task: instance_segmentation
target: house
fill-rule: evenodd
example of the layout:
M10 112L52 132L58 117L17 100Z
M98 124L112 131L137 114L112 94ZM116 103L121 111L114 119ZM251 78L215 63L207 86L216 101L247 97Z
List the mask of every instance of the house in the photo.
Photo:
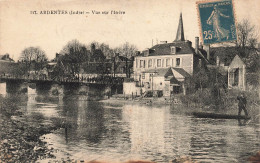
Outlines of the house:
M190 74L185 71L184 69L180 68L172 67L168 67L170 68L151 69L144 71L141 79L140 82L143 86L145 89L145 90L154 92L155 91L162 91L162 94L165 96L170 96L170 93L176 93L174 94L180 93L183 89L185 92L184 85L185 84L182 84L185 80L186 79L190 77Z
M238 55L236 55L231 62L228 67L228 87L230 88L234 88L236 87L242 90L245 90L246 84L246 66L244 62L242 60Z
M184 39L184 35L182 15L181 13L180 16L179 23L176 38L173 42L169 43L166 41L163 42L145 50L141 53L135 57L133 68L134 74L134 80L138 87L144 87L146 91L163 91L163 95L166 96L170 95L170 93L178 93L182 92L185 93L185 79L192 75L193 75L194 71L199 69L202 66L207 64L208 62L206 54L203 54L199 49L199 39L200 38L196 37L195 46L195 50L192 46L191 41Z
M15 61L11 58L10 58L9 54L3 54L5 55L0 55L0 62L13 62Z
M9 54L4 54L6 55L0 55L0 75L6 75L11 74L15 71L17 67L17 62L16 64L12 58L10 58Z

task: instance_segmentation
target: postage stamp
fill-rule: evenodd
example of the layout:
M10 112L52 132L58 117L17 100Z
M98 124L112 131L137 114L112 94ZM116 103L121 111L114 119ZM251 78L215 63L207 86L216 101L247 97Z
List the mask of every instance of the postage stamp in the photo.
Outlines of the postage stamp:
M231 0L215 0L213 1L201 1L197 2L198 15L200 23L201 36L203 41L203 44L211 44L225 42L233 41L237 39L236 30L235 17L234 12L233 1Z

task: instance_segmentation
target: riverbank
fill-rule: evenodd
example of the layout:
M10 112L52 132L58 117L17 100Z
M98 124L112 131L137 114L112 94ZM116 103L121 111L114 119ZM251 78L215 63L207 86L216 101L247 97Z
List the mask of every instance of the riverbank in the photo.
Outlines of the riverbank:
M34 119L30 119L21 113L18 108L13 101L14 99L5 99L0 97L0 156L0 162L35 162L40 159L56 157L52 154L54 149L48 149L44 142L40 140L40 137L45 134L49 133L53 130L58 129L51 123L42 125L40 117L35 117Z
M108 99L101 100L101 102L112 105L133 104L138 104L150 106L170 106L176 109L179 108L190 108L186 110L187 114L194 112L208 112L224 114L238 115L238 103L237 96L241 94L241 91L235 89L226 91L221 90L219 99L217 99L211 95L210 89L202 89L204 90L199 90L193 93L185 95L179 94L172 97L142 97L130 96L118 95L114 95ZM255 92L251 91L243 91L247 98L247 111L249 112L249 116L251 116L251 121L258 121L260 117L260 109L259 111L260 101L256 91ZM183 110L178 110L181 111Z

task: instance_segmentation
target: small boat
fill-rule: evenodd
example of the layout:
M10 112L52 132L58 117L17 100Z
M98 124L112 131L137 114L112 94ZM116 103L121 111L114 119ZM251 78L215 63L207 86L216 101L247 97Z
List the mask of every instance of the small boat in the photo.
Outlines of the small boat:
M246 116L240 116L236 115L224 114L217 113L207 112L193 112L192 115L198 118L205 118L220 119L249 119L252 117Z

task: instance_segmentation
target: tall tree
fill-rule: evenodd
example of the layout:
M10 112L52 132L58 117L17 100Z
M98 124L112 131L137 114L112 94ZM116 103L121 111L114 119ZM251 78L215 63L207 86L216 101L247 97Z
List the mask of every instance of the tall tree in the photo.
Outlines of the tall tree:
M247 19L243 19L242 21L238 23L237 27L237 31L238 37L237 46L243 48L248 47L255 48L256 45L258 40L257 41L258 36L258 32L256 26L251 24L251 22Z
M87 61L89 56L86 46L78 41L79 40L74 39L74 40L68 42L63 48L60 53L62 55L60 59L60 63L59 65L63 67L64 70L72 76L79 75L82 67L82 64Z
M47 57L44 51L39 47L28 47L23 50L21 54L20 59L25 65L26 71L28 72L32 70L36 71L37 72L41 70L47 62Z
M251 23L248 19L244 19L240 22L239 22L237 27L238 39L237 44L236 42L238 52L243 59L245 63L247 68L247 72L251 72L256 73L254 72L259 72L260 67L259 65L259 61L260 57L259 52L257 48L258 38L258 31L256 26Z

